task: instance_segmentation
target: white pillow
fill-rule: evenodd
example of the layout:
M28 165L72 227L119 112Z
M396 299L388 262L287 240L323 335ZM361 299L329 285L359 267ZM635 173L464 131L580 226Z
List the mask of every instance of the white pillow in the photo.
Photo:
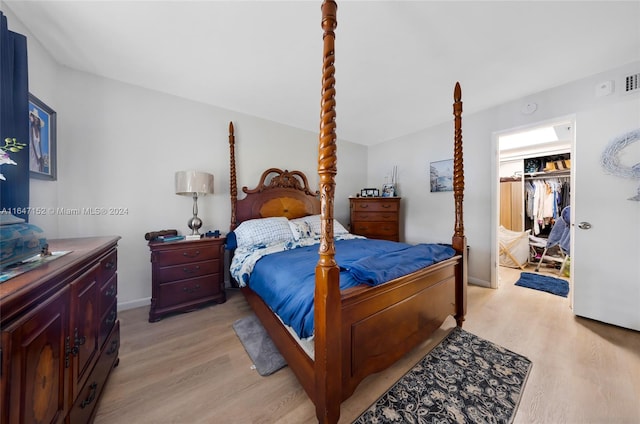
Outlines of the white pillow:
M271 217L269 218L254 219L242 222L234 231L237 243L237 247L249 247L257 245L266 245L283 242L290 241L294 239L287 217Z
M298 241L305 238L314 237L315 235L310 226L309 223L303 220L290 220L289 223L291 230L293 234L294 240Z
M311 230L315 236L321 236L321 215L311 215L292 220L293 222L304 221L308 224ZM338 221L334 218L334 237L340 235L344 234L348 234L348 230Z

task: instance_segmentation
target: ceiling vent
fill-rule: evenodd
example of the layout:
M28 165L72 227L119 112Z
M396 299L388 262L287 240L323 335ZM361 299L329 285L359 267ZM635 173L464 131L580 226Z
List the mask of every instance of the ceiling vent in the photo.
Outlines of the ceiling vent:
M631 93L640 90L640 73L636 73L636 74L629 75L625 77L625 93Z

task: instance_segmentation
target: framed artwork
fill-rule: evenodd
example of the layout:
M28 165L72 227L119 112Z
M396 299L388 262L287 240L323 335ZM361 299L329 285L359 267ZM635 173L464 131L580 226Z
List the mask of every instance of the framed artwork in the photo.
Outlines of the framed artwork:
M30 177L33 178L49 180L56 180L56 112L29 92L29 163Z
M438 192L453 191L453 159L438 161L430 163L430 192Z

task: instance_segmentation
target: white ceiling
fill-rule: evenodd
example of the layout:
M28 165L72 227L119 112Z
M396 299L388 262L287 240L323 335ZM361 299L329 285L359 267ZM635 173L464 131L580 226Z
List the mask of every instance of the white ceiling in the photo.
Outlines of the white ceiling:
M337 137L370 146L452 119L452 93L456 80L462 85L465 114L469 114L587 76L640 60L640 1L491 1L338 1L336 43ZM319 126L322 55L321 1L30 1L1 0L60 63L71 68L241 112L316 132Z

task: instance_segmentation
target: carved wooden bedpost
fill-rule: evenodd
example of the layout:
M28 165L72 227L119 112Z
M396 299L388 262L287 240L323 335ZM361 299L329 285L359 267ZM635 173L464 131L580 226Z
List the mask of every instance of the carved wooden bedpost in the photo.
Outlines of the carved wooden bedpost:
M463 255L462 265L457 268L456 272L460 274L457 279L458 285L456 288L456 313L455 317L458 326L462 326L466 312L467 298L467 293L466 289L467 281L467 244L464 232L463 207L464 182L463 161L462 135L461 122L462 111L461 90L459 82L457 82L454 89L454 102L453 106L454 122L454 179L453 183L455 207L455 217L454 234L452 238L452 245L458 254Z
M337 8L336 2L332 0L325 0L322 5L323 51L323 68L318 167L321 202L321 241L319 251L319 259L315 273L314 319L315 323L315 402L317 419L321 423L337 423L340 415L342 373L341 350L341 316L339 280L339 268L335 261L335 247L333 229L333 217L335 186L335 176L337 172L335 108L335 87L334 48Z
M233 231L236 227L237 223L236 216L237 190L236 170L235 157L235 146L234 127L232 121L229 124L229 134L230 156L230 187L231 209L231 214L230 231Z

